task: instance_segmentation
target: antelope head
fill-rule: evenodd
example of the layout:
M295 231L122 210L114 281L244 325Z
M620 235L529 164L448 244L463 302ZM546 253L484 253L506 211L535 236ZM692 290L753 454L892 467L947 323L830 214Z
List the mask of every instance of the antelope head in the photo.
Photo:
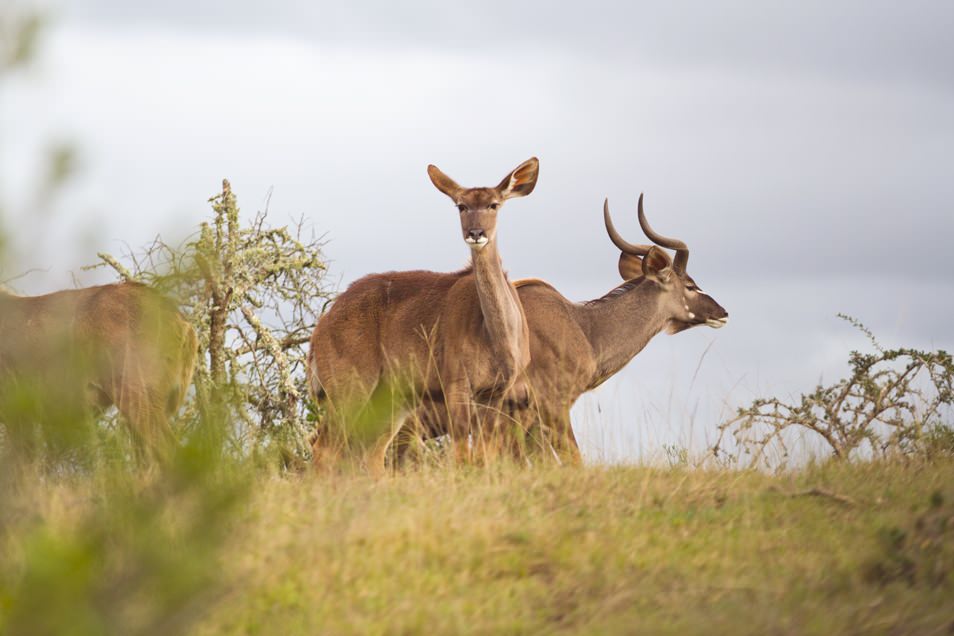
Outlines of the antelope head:
M620 250L619 271L624 280L632 280L642 276L650 283L659 287L661 298L659 309L667 318L666 332L673 334L695 326L705 325L718 329L728 323L728 313L711 297L702 291L686 270L689 252L685 243L679 240L665 237L655 232L648 224L643 209L643 196L641 193L638 204L638 219L643 232L655 245L632 244L623 239L612 224L607 199L604 203L604 220L609 237ZM662 248L675 249L675 259L671 258Z
M507 199L525 196L532 192L537 181L539 161L534 157L521 164L509 174L495 187L463 188L433 165L428 165L428 173L434 185L451 199L459 210L463 239L474 252L479 251L495 239L497 214L501 206Z

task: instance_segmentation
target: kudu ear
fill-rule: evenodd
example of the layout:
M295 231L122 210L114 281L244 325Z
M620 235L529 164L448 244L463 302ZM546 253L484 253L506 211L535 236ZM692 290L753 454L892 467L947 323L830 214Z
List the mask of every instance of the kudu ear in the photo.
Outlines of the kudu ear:
M499 183L496 188L501 198L507 199L529 195L533 190L537 182L539 167L539 162L536 157L532 157L521 164Z
M448 196L456 202L458 195L463 188L434 165L429 165L427 169L429 177L436 188Z
M647 278L663 283L667 283L672 275L672 261L667 253L654 245L643 258L641 266L642 274Z
M642 264L642 259L638 256L624 252L622 252L619 259L618 268L620 274L624 281L635 279L643 275Z

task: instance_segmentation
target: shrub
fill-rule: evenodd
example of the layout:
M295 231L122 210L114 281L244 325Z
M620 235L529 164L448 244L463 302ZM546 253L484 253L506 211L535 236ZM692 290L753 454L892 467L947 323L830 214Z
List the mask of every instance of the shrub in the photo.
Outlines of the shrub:
M326 266L321 253L322 239L305 235L303 222L292 228L268 226L267 211L258 213L246 227L241 224L236 198L228 181L224 179L221 193L211 198L212 219L181 247L170 246L159 238L138 252L125 254L129 267L110 255L101 253L99 266L110 266L122 278L146 283L180 300L183 310L199 335L199 362L195 377L195 392L187 406L187 420L194 421L208 407L212 385L224 387L232 411L237 449L242 452L270 447L280 450L286 462L304 459L309 453L307 440L312 430L305 383L306 346L318 317L332 296L325 283Z
M745 459L754 464L770 462L766 451L773 446L781 451L782 465L787 459L791 431L808 431L827 446L836 459L848 459L856 455L880 456L928 454L951 447L951 426L944 421L945 410L954 403L954 364L950 354L942 350L930 352L907 348L884 349L865 326L852 317L838 315L866 334L874 349L874 353L850 352L850 375L827 387L821 385L792 404L776 398L757 399L750 406L739 409L735 417L721 424L713 453L724 461L734 450L726 447L727 440L732 439L737 460Z

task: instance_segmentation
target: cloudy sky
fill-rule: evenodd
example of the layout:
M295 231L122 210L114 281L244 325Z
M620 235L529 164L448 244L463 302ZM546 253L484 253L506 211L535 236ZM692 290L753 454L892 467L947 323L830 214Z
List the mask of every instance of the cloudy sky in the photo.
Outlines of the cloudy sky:
M227 176L248 215L261 208L271 191L270 213L276 223L302 215L329 239L326 254L341 285L369 272L396 269L456 270L468 259L454 207L429 182L424 168L433 162L463 185L491 185L532 154L542 161L538 187L529 198L509 202L500 215L500 249L512 277L544 277L575 301L596 297L617 285L616 252L602 228L601 203L608 196L621 231L636 243L635 200L645 191L647 214L657 230L683 239L691 246L690 274L731 313L728 328L659 336L622 373L578 404L573 421L588 458L653 456L667 443L701 449L721 416L757 394L793 395L841 376L848 351L866 343L834 314L846 311L867 323L885 344L954 349L950 318L954 310L954 37L954 4L939 1L669 2L499 2L218 2L89 0L45 5L52 19L35 69L0 86L0 183L24 267L44 269L17 283L24 292L41 292L70 284L70 272L95 259L95 251L188 234L207 213L204 202ZM36 216L31 190L44 149L57 140L71 141L80 151L81 172L44 217Z

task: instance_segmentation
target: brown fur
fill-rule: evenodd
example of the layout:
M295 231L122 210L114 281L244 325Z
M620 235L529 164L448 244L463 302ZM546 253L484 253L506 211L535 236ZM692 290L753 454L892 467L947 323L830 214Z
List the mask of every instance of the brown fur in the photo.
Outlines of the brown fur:
M121 283L57 292L37 297L21 297L0 293L0 398L18 383L31 383L42 395L43 402L64 401L88 414L115 404L146 452L158 455L169 450L172 436L169 419L181 406L192 377L197 351L197 335L171 302L146 286L133 283Z

